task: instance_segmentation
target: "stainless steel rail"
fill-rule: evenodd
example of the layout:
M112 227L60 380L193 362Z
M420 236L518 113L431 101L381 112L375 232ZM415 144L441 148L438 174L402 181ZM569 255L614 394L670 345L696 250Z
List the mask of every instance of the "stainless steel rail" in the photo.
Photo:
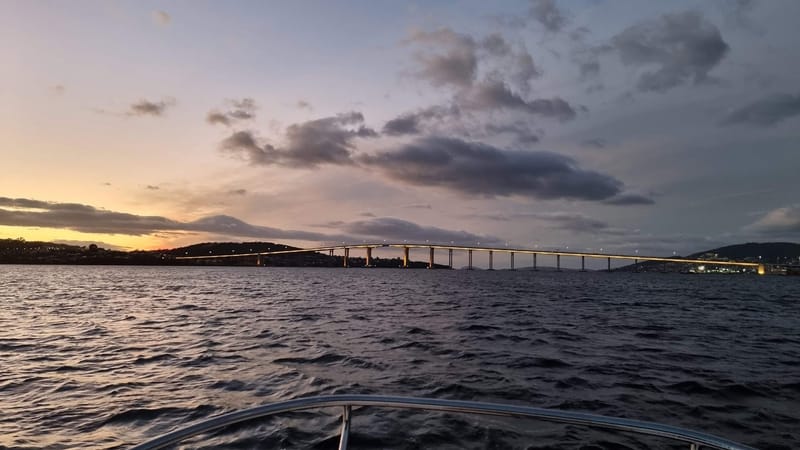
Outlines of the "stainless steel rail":
M377 407L415 409L460 413L533 418L551 422L579 425L597 428L622 431L667 438L688 444L690 450L696 450L702 447L727 450L754 450L753 448L705 433L656 423L575 412L512 405L452 400L386 396L358 395L333 395L302 398L237 411L211 418L161 436L134 447L130 450L156 450L179 442L191 437L230 425L275 414L315 408L338 407L343 408L341 432L339 450L346 450L348 442L352 407Z

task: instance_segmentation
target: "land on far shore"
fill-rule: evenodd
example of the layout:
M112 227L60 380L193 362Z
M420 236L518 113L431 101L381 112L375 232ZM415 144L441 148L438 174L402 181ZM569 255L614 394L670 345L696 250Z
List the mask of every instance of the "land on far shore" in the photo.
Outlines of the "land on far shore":
M171 249L126 251L105 249L94 244L87 246L31 241L20 239L0 239L0 264L64 264L87 265L203 265L226 266L252 266L256 264L255 257L184 260L175 257L193 256L229 255L299 249L288 245L268 242L209 242ZM707 260L709 265L713 265L713 261L743 261L790 266L800 265L800 243L745 243L699 252L686 256L686 258ZM339 267L343 265L342 255L331 255L315 252L265 256L261 262L266 266L307 267ZM641 262L613 269L617 271L663 271L674 272L686 270L686 264L651 262ZM402 258L384 258L372 257L371 266L393 268L402 266ZM348 262L351 267L365 266L364 256L351 256ZM410 261L409 266L413 268L427 268L427 261ZM437 264L437 268L446 268L446 265Z

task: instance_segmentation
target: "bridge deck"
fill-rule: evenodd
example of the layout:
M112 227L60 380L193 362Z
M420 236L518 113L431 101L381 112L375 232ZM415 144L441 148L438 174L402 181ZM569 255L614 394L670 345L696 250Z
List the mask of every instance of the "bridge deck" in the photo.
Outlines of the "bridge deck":
M186 256L176 257L177 260L195 260L248 257L260 257L273 255L322 252L333 250L357 249L394 248L415 248L469 251L474 251L506 253L582 257L600 259L628 260L685 263L704 263L709 264L758 268L760 264L755 262L706 260L683 258L636 255L597 253L557 251L521 248L472 246L420 243L363 243L361 244L348 244L310 248L247 253L216 255Z

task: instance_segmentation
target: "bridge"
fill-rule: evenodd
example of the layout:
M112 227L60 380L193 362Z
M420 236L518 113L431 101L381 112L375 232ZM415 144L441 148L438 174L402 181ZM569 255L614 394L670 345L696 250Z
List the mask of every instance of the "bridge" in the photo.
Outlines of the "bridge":
M515 255L532 255L533 270L537 268L539 256L555 256L556 270L561 270L561 257L581 258L581 271L585 271L585 259L606 259L607 269L610 273L612 260L622 260L631 261L635 264L645 261L669 263L702 264L721 266L730 266L755 269L762 276L766 271L764 264L755 262L706 260L686 258L600 253L586 252L554 251L535 249L454 245L424 243L363 243L361 244L347 244L310 248L247 253L193 256L179 256L175 260L207 260L233 258L254 257L258 266L262 266L265 256L320 252L328 252L332 257L337 250L343 252L343 267L350 267L350 250L363 250L365 254L365 267L372 267L372 251L377 248L398 248L402 250L403 268L409 267L409 254L411 249L428 249L428 268L435 268L435 251L440 250L447 251L449 269L453 268L453 251L467 252L468 269L473 269L473 252L488 252L489 270L494 269L494 257L496 253L509 255L510 269L515 269Z

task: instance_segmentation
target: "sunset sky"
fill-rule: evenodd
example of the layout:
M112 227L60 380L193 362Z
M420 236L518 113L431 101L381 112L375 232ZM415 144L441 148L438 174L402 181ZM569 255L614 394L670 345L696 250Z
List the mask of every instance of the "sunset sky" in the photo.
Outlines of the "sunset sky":
M156 249L206 241L271 241L303 246L339 242L424 240L544 248L597 249L654 254L686 253L747 241L799 241L800 218L800 1L626 1L596 0L362 2L157 1L2 1L0 14L0 237L97 244L106 247Z

